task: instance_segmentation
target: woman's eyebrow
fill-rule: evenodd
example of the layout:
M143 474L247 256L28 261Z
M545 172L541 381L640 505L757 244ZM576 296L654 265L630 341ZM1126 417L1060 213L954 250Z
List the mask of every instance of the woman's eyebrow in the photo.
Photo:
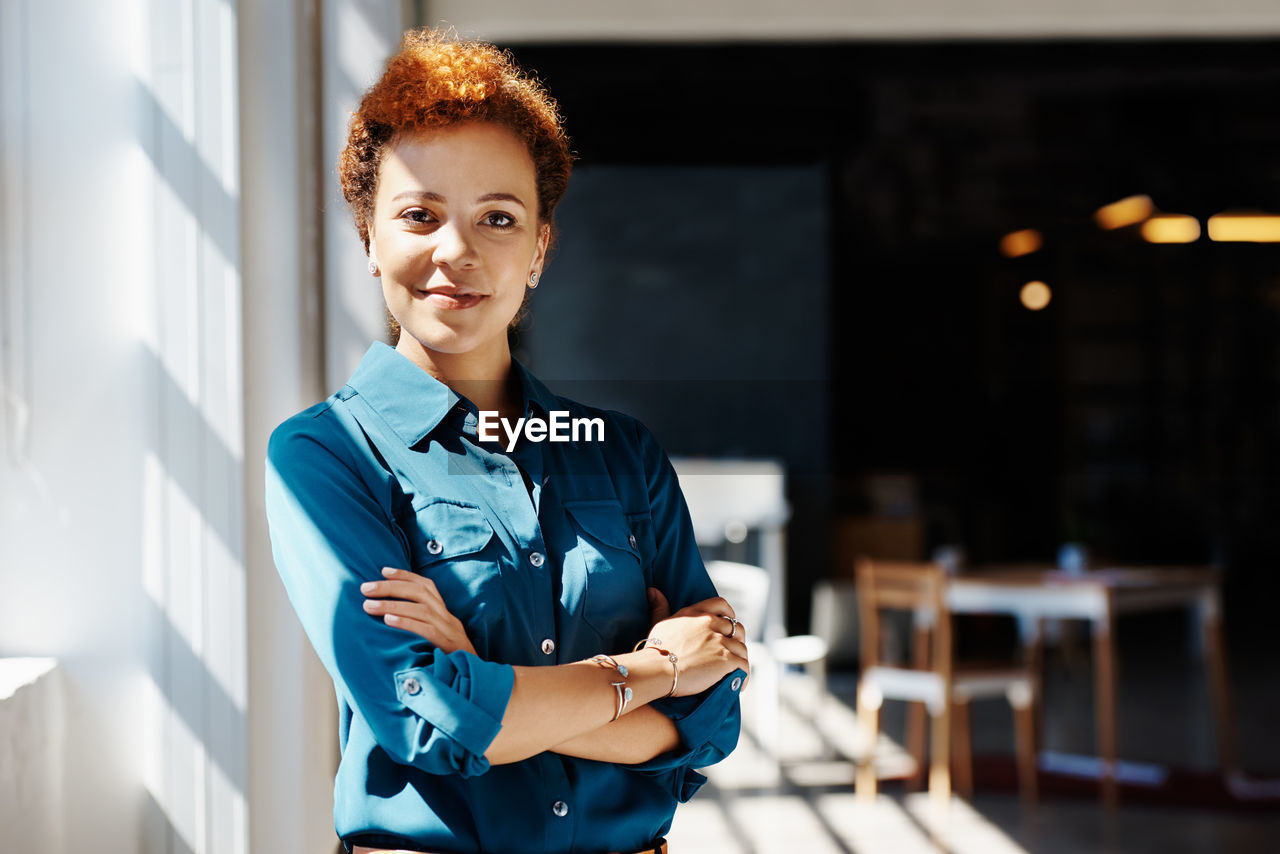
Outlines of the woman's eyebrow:
M517 196L513 194L501 192L496 192L483 195L476 200L479 203L494 201L508 201L516 203L522 207L526 207L523 201Z
M400 193L393 197L392 201L398 201L404 199L422 199L442 203L446 201L444 197L437 193L423 190L408 190ZM513 194L504 192L493 192L478 197L475 203L482 203L494 201L510 201L523 207L527 207L521 198Z
M445 202L444 197L436 193L423 190L408 190L400 193L393 197L392 201L398 201L402 199L424 199L437 202Z

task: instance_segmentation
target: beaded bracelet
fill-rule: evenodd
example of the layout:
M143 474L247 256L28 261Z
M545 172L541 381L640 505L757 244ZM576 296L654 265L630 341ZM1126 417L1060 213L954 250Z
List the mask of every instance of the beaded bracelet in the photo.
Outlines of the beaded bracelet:
M609 683L617 691L617 709L611 722L617 721L623 713L627 704L633 698L633 691L627 684L626 679L629 675L628 669L623 665L616 662L611 656L600 654L587 659L592 662L602 664L614 668L623 679Z
M638 642L633 648L633 652L649 648L648 644L652 644L654 649L667 658L673 664L673 682L671 688L664 698L674 696L678 683L678 656L674 653L668 650L661 648L661 639L651 637Z

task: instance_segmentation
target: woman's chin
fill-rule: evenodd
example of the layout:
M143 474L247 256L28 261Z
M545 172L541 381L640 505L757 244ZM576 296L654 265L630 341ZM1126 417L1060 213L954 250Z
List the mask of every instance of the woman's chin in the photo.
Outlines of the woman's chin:
M432 353L454 356L464 355L491 347L498 336L484 335L468 331L466 332L439 325L434 328L417 331L402 325L400 341L397 345L397 349L402 349L402 345L407 343ZM505 329L501 337L501 343L506 344ZM406 343L406 333L409 339Z

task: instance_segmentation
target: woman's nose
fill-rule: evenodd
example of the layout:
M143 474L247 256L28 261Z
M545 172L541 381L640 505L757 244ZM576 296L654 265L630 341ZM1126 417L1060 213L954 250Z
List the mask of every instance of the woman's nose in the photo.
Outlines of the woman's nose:
M473 247L468 235L454 223L444 223L434 232L435 246L433 253L433 261L439 266L459 267L468 266L474 261L473 252Z

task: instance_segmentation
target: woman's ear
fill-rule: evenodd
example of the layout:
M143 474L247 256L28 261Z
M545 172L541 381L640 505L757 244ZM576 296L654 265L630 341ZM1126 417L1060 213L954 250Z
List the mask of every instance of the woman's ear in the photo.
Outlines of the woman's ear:
M380 270L377 262L376 249L376 245L371 227L369 230L369 239L367 252L368 256L368 270L371 276L380 277Z
M531 268L531 272L535 273L540 277L546 258L546 254L550 241L551 225L543 222L539 227L539 232L535 254Z

